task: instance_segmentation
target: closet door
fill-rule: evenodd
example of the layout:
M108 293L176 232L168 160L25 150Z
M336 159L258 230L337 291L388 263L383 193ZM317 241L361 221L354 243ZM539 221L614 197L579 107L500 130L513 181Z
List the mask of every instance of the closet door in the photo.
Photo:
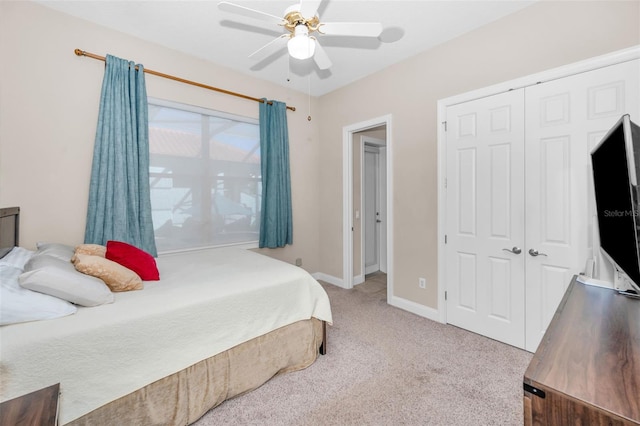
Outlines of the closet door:
M524 90L517 90L457 105L447 108L447 217L446 232L447 322L452 324L518 347L524 347L524 153Z
M526 131L525 171L526 217L526 246L523 252L526 260L526 350L535 351L573 275L583 271L587 260L594 257L593 215L595 211L591 189L590 150L624 113L630 113L633 120L639 121L640 59L532 86L525 89Z

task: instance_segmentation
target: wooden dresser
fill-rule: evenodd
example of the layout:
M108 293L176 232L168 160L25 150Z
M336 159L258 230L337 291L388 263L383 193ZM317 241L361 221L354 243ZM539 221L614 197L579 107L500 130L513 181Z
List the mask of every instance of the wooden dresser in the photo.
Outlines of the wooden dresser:
M524 425L640 425L640 299L633 299L618 294L615 290L582 284L574 277L549 326L524 376Z

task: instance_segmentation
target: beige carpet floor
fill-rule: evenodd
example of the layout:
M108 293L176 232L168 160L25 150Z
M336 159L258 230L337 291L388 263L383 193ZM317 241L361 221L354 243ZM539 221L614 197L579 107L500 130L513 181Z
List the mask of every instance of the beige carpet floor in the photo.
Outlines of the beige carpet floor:
M368 277L366 282L349 291L323 283L332 303L334 325L328 328L328 353L305 370L277 376L256 390L225 402L205 415L197 422L196 426L225 425L522 425L522 378L532 354L452 326L438 323L390 306L386 302L386 283L384 273Z

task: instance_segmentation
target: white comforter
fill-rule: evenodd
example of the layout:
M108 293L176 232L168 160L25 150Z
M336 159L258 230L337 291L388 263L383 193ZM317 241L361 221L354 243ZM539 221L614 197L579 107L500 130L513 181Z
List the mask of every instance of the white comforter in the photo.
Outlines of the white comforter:
M256 253L236 248L222 248L162 256L157 259L161 281L145 282L144 290L115 294L115 303L91 308L79 308L76 314L62 318L0 327L0 394L3 401L55 383L61 382L60 424L64 424L137 389L253 338L297 321L313 317L332 323L329 300L324 290L305 270Z

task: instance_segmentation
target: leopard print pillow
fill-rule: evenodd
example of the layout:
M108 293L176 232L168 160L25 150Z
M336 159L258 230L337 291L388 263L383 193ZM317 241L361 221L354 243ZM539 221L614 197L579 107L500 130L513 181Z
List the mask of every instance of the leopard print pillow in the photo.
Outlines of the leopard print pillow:
M105 257L106 253L106 246L101 245L97 244L82 244L75 247L75 254L82 254L96 256Z
M76 253L71 260L77 270L82 273L102 279L113 292L120 292L134 290L140 290L144 288L142 280L136 273L125 267L117 263L100 256L94 255L88 255L80 253Z

